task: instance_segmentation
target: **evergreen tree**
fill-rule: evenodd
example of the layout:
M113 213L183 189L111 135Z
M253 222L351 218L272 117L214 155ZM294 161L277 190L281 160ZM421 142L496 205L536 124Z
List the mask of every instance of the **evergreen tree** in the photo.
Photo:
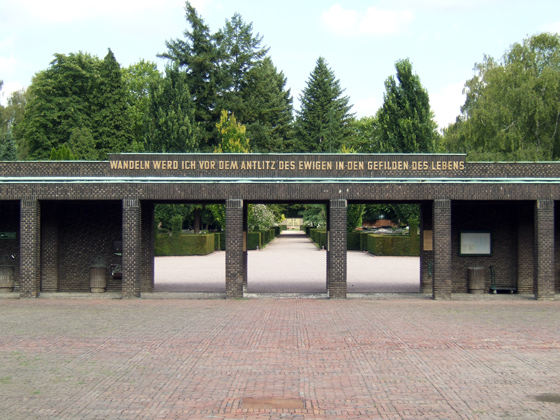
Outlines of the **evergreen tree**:
M187 84L186 75L175 66L167 66L166 75L161 81L150 86L150 104L145 123L145 150L152 152L174 153L195 152L199 147L199 140L197 130L194 124L194 108Z
M352 118L350 111L349 98L343 95L339 80L335 78L334 72L329 68L324 58L320 56L300 98L301 104L301 110L297 112L297 116L295 125L296 135L291 152L337 152L351 135L350 122Z
M133 138L132 133L133 125L128 112L126 85L123 80L122 71L110 48L108 53L100 65L99 76L99 82L95 90L95 98L92 119L92 130L93 136L96 140L99 158L106 159L108 153L117 153L131 150Z
M433 114L430 108L428 92L421 85L419 77L412 73L412 67L411 62L407 59L398 61L395 65L397 72L397 80L392 76L387 79L385 83L386 91L382 108L378 111L377 120L381 130L380 149L376 152L416 153L421 152L433 152L437 136L437 125L433 119Z
M0 130L0 161L13 161L17 159L17 150L15 142L13 137L11 131L4 131Z
M226 109L235 114L244 122L248 121L243 113L243 97L242 93L246 88L248 82L247 77L248 72L261 62L268 52L268 48L261 47L262 37L258 34L254 36L252 23L246 24L237 12L231 19L227 21L223 30L219 31L215 36L218 41L220 64L219 69L218 88L221 95L217 105L221 109Z
M243 106L240 112L244 116L243 120L247 127L247 131L254 151L262 153L284 152L287 146L285 142L291 138L292 134L293 111L292 100L290 89L286 90L286 79L282 72L278 72L270 58L266 57L263 61L249 70L246 75L246 84L241 94L242 99L240 102Z
M184 39L177 39L166 42L167 52L159 55L159 57L170 59L181 69L186 72L186 84L192 96L195 111L194 122L200 126L200 134L201 140L200 145L203 150L211 150L216 143L214 135L215 122L218 118L216 102L218 95L217 82L219 63L219 53L216 41L216 36L212 35L209 28L204 22L190 2L186 1L185 6L186 20L191 28L184 31Z

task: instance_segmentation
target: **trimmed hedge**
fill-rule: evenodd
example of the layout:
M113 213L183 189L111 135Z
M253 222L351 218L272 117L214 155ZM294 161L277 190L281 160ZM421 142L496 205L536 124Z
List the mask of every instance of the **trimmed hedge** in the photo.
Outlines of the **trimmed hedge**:
M208 255L215 251L215 234L203 234L201 235L183 235L179 236L157 235L155 239L155 256L176 256L199 255Z
M411 237L407 235L401 236L378 235L366 233L352 232L347 235L347 249L364 251L366 250L373 255L384 256L419 256L420 248L419 236L415 235ZM319 248L323 247L327 248L327 233L313 228L306 227L306 232L310 238L315 244Z
M260 250L269 243L278 235L280 230L278 227L275 227L270 229L262 231L254 232L247 232L247 250L256 250L258 246Z
M348 233L347 238L347 250L357 250L362 251L367 249L367 233L355 232L351 232L353 233Z
M367 251L373 255L382 256L419 256L420 249L418 236L414 237L404 236L390 236L369 234L367 237Z
M315 228L306 228L306 232L310 232L307 234L320 250L323 246L326 250L327 248L327 232L325 231L319 230Z
M214 245L215 243L214 249L215 251L224 250L225 250L225 232L217 232L213 234L214 236Z

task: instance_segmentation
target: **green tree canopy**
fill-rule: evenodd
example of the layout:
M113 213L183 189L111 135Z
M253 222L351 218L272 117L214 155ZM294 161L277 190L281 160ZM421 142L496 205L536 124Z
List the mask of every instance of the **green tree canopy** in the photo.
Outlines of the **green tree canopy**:
M148 112L150 104L149 88L150 84L155 85L161 80L162 74L158 71L155 63L148 61L141 60L137 63L135 63L123 70L123 77L126 87L126 95L128 106L128 111L132 125L133 145L133 151L144 151L144 128L145 116Z
M216 143L214 136L215 127L218 92L219 51L215 35L211 34L210 30L191 3L186 0L185 7L185 16L189 27L183 33L185 39L177 39L166 42L167 51L159 56L170 60L186 73L186 82L193 99L195 112L194 121L200 125L201 146L203 150L211 149Z
M47 69L36 74L28 91L28 96L23 117L17 131L21 136L19 147L20 157L26 159L49 159L52 149L58 150L65 145L76 158L92 160L97 159L105 159L108 153L115 152L130 151L133 137L126 99L126 89L123 81L121 68L110 49L103 61L87 53L55 54L55 58Z
M466 82L465 87L466 101L456 122L447 128L442 143L443 150L467 153L470 160L555 160L560 158L560 35L556 34L543 33L527 38L521 43L514 43L500 61L485 55L483 62L476 64L474 77Z
M282 72L278 72L271 59L267 56L263 61L251 68L246 74L245 87L241 93L240 110L250 138L252 147L255 152L266 153L283 152L286 148L286 141L292 137L293 110L291 92L286 87L287 81Z
M150 83L149 94L150 100L148 112L145 116L145 150L152 152L177 153L192 152L198 151L199 145L198 131L194 123L194 108L186 80L186 74L182 72L175 66L167 66L165 77L156 82Z
M51 63L49 68L36 74L29 88L29 97L22 124L22 146L19 151L23 158L40 159L49 159L52 148L56 149L67 143L73 130L77 128L86 127L91 129L94 106L91 99L95 96L96 81L100 78L99 68L101 60L86 53L81 52L76 54L55 54L55 59Z
M323 57L319 57L306 85L300 97L301 109L297 113L295 128L295 137L291 151L298 152L337 152L352 134L350 123L352 116L350 112L349 98L343 95L343 90L340 86L340 82L335 76L333 71L328 67L327 63Z
M270 60L265 57L269 49L262 45L262 37L258 34L253 34L253 23L246 23L237 12L232 18L226 21L224 28L213 34L192 5L187 0L185 8L188 27L184 34L184 38L166 42L167 51L159 56L172 60L183 71L187 74L187 84L192 95L195 108L195 119L201 130L201 151L211 151L219 145L221 138L216 128L221 117L220 110L226 110L235 115L238 121L247 127L248 137L255 141L257 151L283 151L283 139L289 135L292 121L292 100L289 90L285 90L286 80L283 74L278 72Z
M409 59L396 61L395 67L397 72L396 77L390 76L385 82L386 91L384 95L384 102L377 115L377 120L380 130L380 139L377 152L415 153L424 152L433 152L438 135L437 128L429 103L429 96L426 90L421 85L419 76L412 73L412 66Z
M217 128L221 138L220 144L215 148L214 153L250 153L250 142L246 135L246 127L243 125L237 122L234 115L228 115L227 111L223 110L221 114L220 123L217 124Z
M105 159L109 153L117 153L131 150L133 139L132 132L133 126L128 109L126 87L120 65L110 49L99 67L99 78L95 87L95 93L92 99L93 112L91 116L92 124L91 128L99 158Z

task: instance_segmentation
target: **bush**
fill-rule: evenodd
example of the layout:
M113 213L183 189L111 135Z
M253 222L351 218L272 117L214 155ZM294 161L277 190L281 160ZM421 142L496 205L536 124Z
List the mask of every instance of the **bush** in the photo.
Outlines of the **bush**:
M361 251L367 249L367 234L360 232L354 232L348 233L347 240L347 250L357 250Z
M162 235L158 235L155 240L155 256L177 256L200 255L208 255L215 251L215 239L214 234L206 234L204 235L178 235L174 236Z
M419 240L416 240L407 236L388 236L369 234L367 237L367 249L369 253L379 256L419 256L420 249L419 248Z
M306 232L309 232L308 235L313 242L315 243L318 248L322 248L323 246L326 250L327 248L327 232L325 231L319 230L315 228L311 228L307 229L306 227Z

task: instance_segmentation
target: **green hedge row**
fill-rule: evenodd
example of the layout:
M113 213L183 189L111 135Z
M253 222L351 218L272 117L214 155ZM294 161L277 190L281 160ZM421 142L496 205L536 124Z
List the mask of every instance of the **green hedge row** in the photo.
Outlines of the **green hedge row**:
M279 235L281 231L281 227L274 227L267 230L255 232L247 232L247 250L256 250L257 248L261 249L274 239L275 237Z
M420 241L418 235L411 236L399 236L377 235L369 233L364 233L356 232L347 234L347 250L354 250L367 251L371 254L381 256L419 256L420 250ZM306 227L305 231L310 238L319 248L323 247L327 248L327 233L313 228Z
M177 236L157 235L155 241L155 256L176 256L199 255L207 255L215 251L215 238L214 234L204 234L202 235L183 235Z
M379 256L419 256L420 250L420 243L418 235L410 237L408 236L391 236L368 234L367 237L367 251L371 254Z
M322 230L319 230L315 228L306 228L306 232L311 239L316 245L319 248L323 248L327 249L327 232Z

